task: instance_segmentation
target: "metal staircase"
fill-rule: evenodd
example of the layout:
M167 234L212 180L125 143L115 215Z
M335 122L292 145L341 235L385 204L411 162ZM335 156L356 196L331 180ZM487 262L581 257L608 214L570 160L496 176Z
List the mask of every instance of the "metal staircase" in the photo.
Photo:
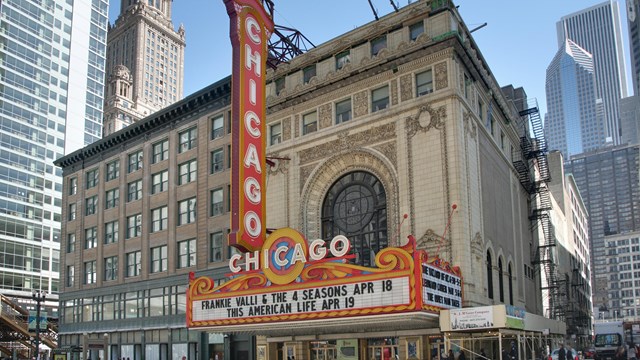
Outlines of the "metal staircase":
M542 290L546 291L549 296L545 300L548 306L545 316L559 320L565 320L566 294L566 281L558 277L556 239L554 230L550 220L551 200L548 186L550 175L547 158L547 146L537 102L534 98L532 101L527 101L526 109L519 111L524 127L520 141L520 148L513 148L513 164L516 169L520 183L529 194L529 210L532 231L538 231L540 238L532 256L532 261L546 280L542 284ZM527 125L530 125L531 133Z

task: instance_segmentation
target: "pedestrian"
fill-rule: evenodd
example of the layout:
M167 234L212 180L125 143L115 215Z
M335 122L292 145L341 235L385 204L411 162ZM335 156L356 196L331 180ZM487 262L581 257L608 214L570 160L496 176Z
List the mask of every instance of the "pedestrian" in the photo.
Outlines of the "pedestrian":
M455 359L454 354L452 350L453 349L449 349L447 357L448 360L453 360Z
M461 348L459 352L458 359L456 360L466 360L466 357L463 350Z
M626 360L626 349L624 345L620 345L617 350L615 355L615 359L618 360Z
M511 347L510 356L511 360L517 360L518 358L518 354L516 346L514 341L511 342Z
M566 353L565 349L563 344L560 344L560 347L558 351L558 360L567 360Z
M637 356L637 351L635 345L632 343L630 343L627 352L627 359L630 360L636 360Z
M501 356L502 359L500 360L509 360L510 358L509 352L508 352L506 348L503 348Z

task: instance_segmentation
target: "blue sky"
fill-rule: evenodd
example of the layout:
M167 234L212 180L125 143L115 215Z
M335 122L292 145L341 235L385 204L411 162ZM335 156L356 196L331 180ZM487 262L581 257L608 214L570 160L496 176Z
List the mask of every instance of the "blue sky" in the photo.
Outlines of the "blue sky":
M475 39L496 78L501 86L511 84L524 87L529 97L537 98L543 115L545 107L545 74L547 66L557 51L555 23L563 16L603 2L605 0L540 0L536 1L510 0L481 1L477 0L453 0L470 30L487 21L487 26L473 33ZM188 95L230 74L231 70L231 49L229 37L229 19L222 0L174 0L173 5L173 21L176 28L182 23L186 29L187 46L185 52L185 74L184 95ZM367 0L274 0L276 24L298 29L317 46L359 26L375 20ZM626 60L629 68L629 51L625 4L624 0L619 0ZM372 0L380 17L394 11L389 0ZM110 18L112 23L118 15L120 0L111 0ZM406 6L409 0L393 0L400 6Z

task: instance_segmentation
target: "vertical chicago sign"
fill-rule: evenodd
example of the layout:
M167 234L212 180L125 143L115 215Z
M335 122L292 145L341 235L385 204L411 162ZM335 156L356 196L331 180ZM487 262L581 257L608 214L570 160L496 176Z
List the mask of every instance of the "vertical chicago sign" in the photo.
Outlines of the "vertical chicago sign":
M266 161L264 132L266 128L265 90L266 60L268 53L268 40L273 30L273 21L258 0L223 0L230 18L230 36L233 47L232 100L231 122L232 126L231 177L231 230L229 236L229 244L243 251L253 251L261 249L265 239L265 197Z

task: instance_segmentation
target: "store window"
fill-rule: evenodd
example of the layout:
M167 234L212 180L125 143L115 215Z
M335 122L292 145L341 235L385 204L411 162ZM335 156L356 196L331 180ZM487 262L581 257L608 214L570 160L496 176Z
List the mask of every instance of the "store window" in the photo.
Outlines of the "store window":
M382 184L373 174L362 171L356 171L347 174L338 179L331 187L324 199L322 210L322 235L324 240L330 240L337 235L347 235L352 244L351 253L355 255L355 263L364 266L372 266L375 262L375 254L382 249L388 247L386 201L386 193Z
M367 359L376 360L394 360L399 358L398 338L392 337L386 338L375 338L367 339L367 348L368 354Z

